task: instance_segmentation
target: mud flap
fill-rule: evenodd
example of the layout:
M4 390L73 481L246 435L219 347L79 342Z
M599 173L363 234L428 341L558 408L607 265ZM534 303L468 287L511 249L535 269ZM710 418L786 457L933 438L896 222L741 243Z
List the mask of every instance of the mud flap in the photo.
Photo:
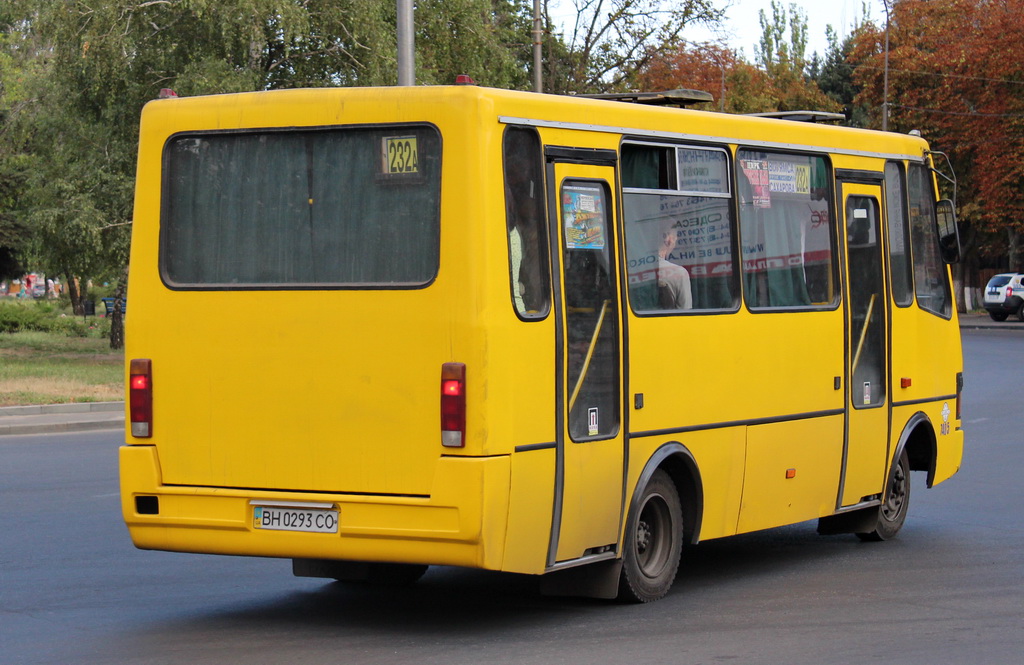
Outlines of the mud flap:
M584 597L603 599L617 599L620 574L622 567L622 559L614 559L565 569L545 574L541 578L540 591L545 596L561 596Z

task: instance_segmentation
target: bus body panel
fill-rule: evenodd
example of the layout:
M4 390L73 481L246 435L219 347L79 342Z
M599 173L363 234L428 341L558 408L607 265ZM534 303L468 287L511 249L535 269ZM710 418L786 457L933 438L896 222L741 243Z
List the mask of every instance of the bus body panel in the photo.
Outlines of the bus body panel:
M635 437L630 440L626 496L633 496L637 488L637 483L649 460L664 446L681 443L692 456L698 469L700 483L703 489L703 511L698 535L702 541L736 534L742 494L746 451L746 433L744 427L731 427L672 435Z
M122 509L134 543L138 548L219 554L295 558L327 558L404 563L425 563L501 569L509 496L509 458L447 458L437 465L437 490L432 498L384 497L320 493L176 487L161 482L156 450L153 446L128 446L120 448L121 481L134 489L122 493ZM252 505L269 502L298 503L327 502L339 510L339 533L306 533L257 529L253 523ZM134 500L139 496L159 496L159 515L139 515Z

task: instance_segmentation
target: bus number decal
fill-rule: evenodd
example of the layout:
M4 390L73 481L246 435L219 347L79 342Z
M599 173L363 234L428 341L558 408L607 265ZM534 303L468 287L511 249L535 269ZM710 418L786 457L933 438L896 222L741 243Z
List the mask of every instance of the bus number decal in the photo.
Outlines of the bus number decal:
M400 137L383 137L383 171L385 175L419 174L417 136L402 136Z

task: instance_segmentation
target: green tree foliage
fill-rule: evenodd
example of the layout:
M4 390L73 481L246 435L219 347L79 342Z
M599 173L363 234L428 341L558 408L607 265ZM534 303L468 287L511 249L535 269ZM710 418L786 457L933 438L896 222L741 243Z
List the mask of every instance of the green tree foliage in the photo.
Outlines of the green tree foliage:
M0 281L18 277L25 271L18 257L25 249L29 230L17 210L26 183L27 169L26 159L21 149L21 139L16 130L16 119L29 101L25 98L24 81L31 76L34 48L26 33L27 15L17 0L0 6L0 93Z
M853 52L856 36L862 29L858 23L851 34L840 42L832 26L827 26L826 33L828 46L823 62L814 61L811 77L828 97L842 106L843 111L847 118L847 124L856 127L866 127L868 123L868 109L854 101L862 87L854 81L853 74L855 67L850 61Z
M298 87L394 84L395 78L395 0L11 0L0 9L0 176L0 270L15 273L14 257L23 257L36 269L64 276L77 310L82 311L76 284L88 278L116 282L123 291L127 264L139 112L163 88L174 88L181 96ZM509 0L423 0L417 9L418 83L452 82L458 73L470 74L483 85L526 88L529 80L530 15L524 3Z
M762 9L759 14L762 36L756 51L756 60L760 70L765 74L768 94L773 100L773 110L785 111L806 110L837 111L841 109L837 101L824 94L814 81L809 70L811 64L806 57L807 39L807 16L796 4L790 4L788 12L780 3L772 0L770 19Z

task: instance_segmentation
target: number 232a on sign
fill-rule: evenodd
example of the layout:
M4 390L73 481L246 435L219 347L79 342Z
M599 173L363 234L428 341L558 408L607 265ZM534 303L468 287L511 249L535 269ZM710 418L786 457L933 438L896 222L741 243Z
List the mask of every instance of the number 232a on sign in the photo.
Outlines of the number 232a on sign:
M405 136L401 137L383 137L383 170L385 175L391 175L414 174L419 173L417 140L417 136Z

